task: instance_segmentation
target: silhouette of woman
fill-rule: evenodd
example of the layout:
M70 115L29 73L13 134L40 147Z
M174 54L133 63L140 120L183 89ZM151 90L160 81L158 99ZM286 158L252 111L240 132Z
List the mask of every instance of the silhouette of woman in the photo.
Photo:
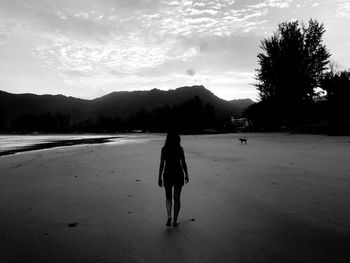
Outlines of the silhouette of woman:
M166 139L165 144L162 148L161 153L161 157L159 171L158 185L161 187L164 185L166 197L166 206L168 218L165 226L170 226L171 224L172 199L174 199L174 215L173 226L178 226L178 216L180 209L180 198L182 187L184 184L184 179L187 184L189 180L188 174L187 165L185 160L184 151L180 144L181 139L178 133L174 132L168 132ZM174 190L174 196L173 193L173 188Z

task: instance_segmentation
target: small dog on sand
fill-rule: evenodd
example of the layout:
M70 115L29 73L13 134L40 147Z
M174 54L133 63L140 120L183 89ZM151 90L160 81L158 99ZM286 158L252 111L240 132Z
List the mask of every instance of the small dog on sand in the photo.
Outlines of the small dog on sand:
M243 143L247 144L247 139L245 138L239 138L240 143L243 144Z

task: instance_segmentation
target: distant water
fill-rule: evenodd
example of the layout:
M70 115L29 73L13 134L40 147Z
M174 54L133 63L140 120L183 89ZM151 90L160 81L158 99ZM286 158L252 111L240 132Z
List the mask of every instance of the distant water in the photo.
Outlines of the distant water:
M81 139L96 138L100 138L111 137L111 135L0 135L0 152L3 151L12 150L25 147L43 143L60 141L63 140L74 140Z
M102 135L98 134L87 134L81 135L71 134L66 134L64 135L0 135L0 153L11 150L21 149L30 146L51 142L56 142L68 140L72 140L89 139L99 138L118 137L111 140L110 144L140 143L143 143L155 137L143 134L134 135L106 134Z

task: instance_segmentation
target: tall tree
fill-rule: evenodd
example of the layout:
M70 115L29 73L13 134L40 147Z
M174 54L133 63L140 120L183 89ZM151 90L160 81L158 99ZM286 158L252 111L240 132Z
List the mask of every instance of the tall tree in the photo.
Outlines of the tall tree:
M258 54L258 60L259 66L256 77L258 81L257 87L262 100L269 99L283 103L292 104L312 99L315 94L315 88L319 87L320 81L323 73L327 66L330 54L322 42L322 37L325 31L324 25L319 23L315 20L311 19L307 27L303 24L300 26L298 21L290 22L286 22L279 24L277 32L274 32L272 36L262 41L261 44L262 53Z

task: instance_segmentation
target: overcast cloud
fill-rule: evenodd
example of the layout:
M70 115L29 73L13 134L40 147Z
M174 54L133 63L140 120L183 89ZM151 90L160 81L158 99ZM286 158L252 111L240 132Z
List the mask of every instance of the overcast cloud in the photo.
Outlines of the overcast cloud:
M187 85L204 85L218 96L225 99L248 98L257 99L257 93L253 84L260 41L276 30L278 23L295 19L307 21L311 18L315 18L326 25L325 43L333 55L332 59L345 69L349 67L350 35L347 28L350 18L350 3L344 0L267 0L263 1L253 0L244 1L234 0L182 1L168 0L0 0L0 89L8 92L19 93L27 92L41 94L62 94L84 98L95 98L113 91L124 90L146 90L157 88L165 90Z

